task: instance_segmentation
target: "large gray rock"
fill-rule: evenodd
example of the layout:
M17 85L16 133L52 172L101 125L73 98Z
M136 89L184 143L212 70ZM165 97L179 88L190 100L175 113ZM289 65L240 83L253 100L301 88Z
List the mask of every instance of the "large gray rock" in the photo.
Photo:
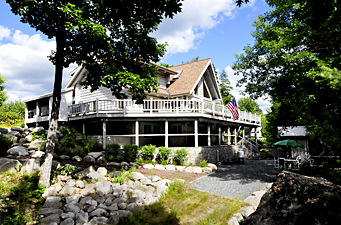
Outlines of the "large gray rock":
M88 155L93 157L93 158L97 159L104 154L101 152L91 152L89 153L88 154Z
M44 156L45 154L45 152L41 151L37 151L33 153L30 155L32 158L40 158Z
M278 224L341 224L340 211L339 207L341 204L341 187L330 182L322 178L309 177L285 171L278 175L272 187L264 194L256 211L247 218L242 225L259 224L267 225Z
M18 127L11 127L11 130L14 131L23 132L24 130L24 128Z
M60 225L74 225L74 220L70 218L67 218L67 219L60 223Z
M53 214L51 215L46 217L40 220L39 223L41 225L50 225L54 223L55 223L59 224L60 222L60 214Z
M80 212L76 214L76 225L82 225L88 222L89 218L88 213L83 212L85 211L80 211Z
M11 148L6 152L9 154L22 156L26 156L29 155L27 148L26 148L22 146L16 146Z
M41 167L40 166L40 161L39 161L35 159L30 159L26 161L25 160L25 164L24 162L22 169L21 167L21 172L27 174L32 174L40 172Z
M0 174L5 172L7 171L11 172L15 172L16 170L17 168L18 170L21 165L21 163L17 160L14 159L0 158Z
M90 155L88 155L84 157L83 160L85 162L91 163L95 163L96 161L94 157Z
M8 133L8 128L0 128L0 132L3 133Z

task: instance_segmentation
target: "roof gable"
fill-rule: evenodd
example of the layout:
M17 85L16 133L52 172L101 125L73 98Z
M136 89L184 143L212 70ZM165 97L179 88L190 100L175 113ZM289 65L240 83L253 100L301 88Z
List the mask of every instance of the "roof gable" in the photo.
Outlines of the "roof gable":
M166 89L169 91L170 95L191 94L203 76L206 74L205 80L209 80L211 85L214 89L215 95L217 95L220 100L221 97L218 85L216 79L214 75L213 66L210 58L202 60L168 68L174 71L178 71L182 70L182 72L178 79L177 79ZM175 79L172 76L171 79ZM212 95L212 91L210 89L211 93Z

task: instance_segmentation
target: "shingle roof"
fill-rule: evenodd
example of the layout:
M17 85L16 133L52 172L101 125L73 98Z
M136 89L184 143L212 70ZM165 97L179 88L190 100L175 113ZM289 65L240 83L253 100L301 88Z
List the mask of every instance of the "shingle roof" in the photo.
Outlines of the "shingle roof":
M284 137L301 136L307 136L307 132L305 127L303 126L298 126L294 127L278 127L278 133L280 137Z
M196 83L198 79L205 71L204 69L211 60L210 58L206 59L177 66L172 67L168 68L174 71L178 71L183 70L179 78L175 80L175 82L170 85L167 89L170 94L170 95L185 94L190 92ZM171 81L173 78L173 76L171 76Z

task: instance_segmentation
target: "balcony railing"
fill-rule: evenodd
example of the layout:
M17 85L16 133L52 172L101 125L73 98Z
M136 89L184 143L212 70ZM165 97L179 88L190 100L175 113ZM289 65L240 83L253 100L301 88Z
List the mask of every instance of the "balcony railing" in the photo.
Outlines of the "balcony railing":
M134 113L145 114L156 114L155 116L161 115L166 113L187 114L203 114L210 115L214 117L221 118L232 119L232 115L228 108L211 101L195 99L197 100L181 100L177 99L167 100L144 100L142 104L136 104L136 100L123 99L125 100L98 100L69 105L68 107L69 117L84 115L104 113L123 114L123 116ZM242 121L257 124L261 124L261 116L243 111L239 111L239 117L237 121Z

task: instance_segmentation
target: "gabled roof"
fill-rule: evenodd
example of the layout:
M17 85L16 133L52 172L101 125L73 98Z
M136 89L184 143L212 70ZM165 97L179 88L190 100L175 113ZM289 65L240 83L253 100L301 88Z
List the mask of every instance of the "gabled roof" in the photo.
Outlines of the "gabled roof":
M279 138L280 137L295 137L293 136L299 137L303 137L307 136L307 131L305 127L303 126L295 126L293 127L277 127L278 131Z
M206 59L177 66L172 67L168 68L174 71L178 71L182 70L182 72L179 78L175 80L175 82L170 85L167 89L171 95L185 94L189 94L195 87L205 72L208 67L211 63L211 59L210 58ZM171 80L173 80L173 76L171 76Z

